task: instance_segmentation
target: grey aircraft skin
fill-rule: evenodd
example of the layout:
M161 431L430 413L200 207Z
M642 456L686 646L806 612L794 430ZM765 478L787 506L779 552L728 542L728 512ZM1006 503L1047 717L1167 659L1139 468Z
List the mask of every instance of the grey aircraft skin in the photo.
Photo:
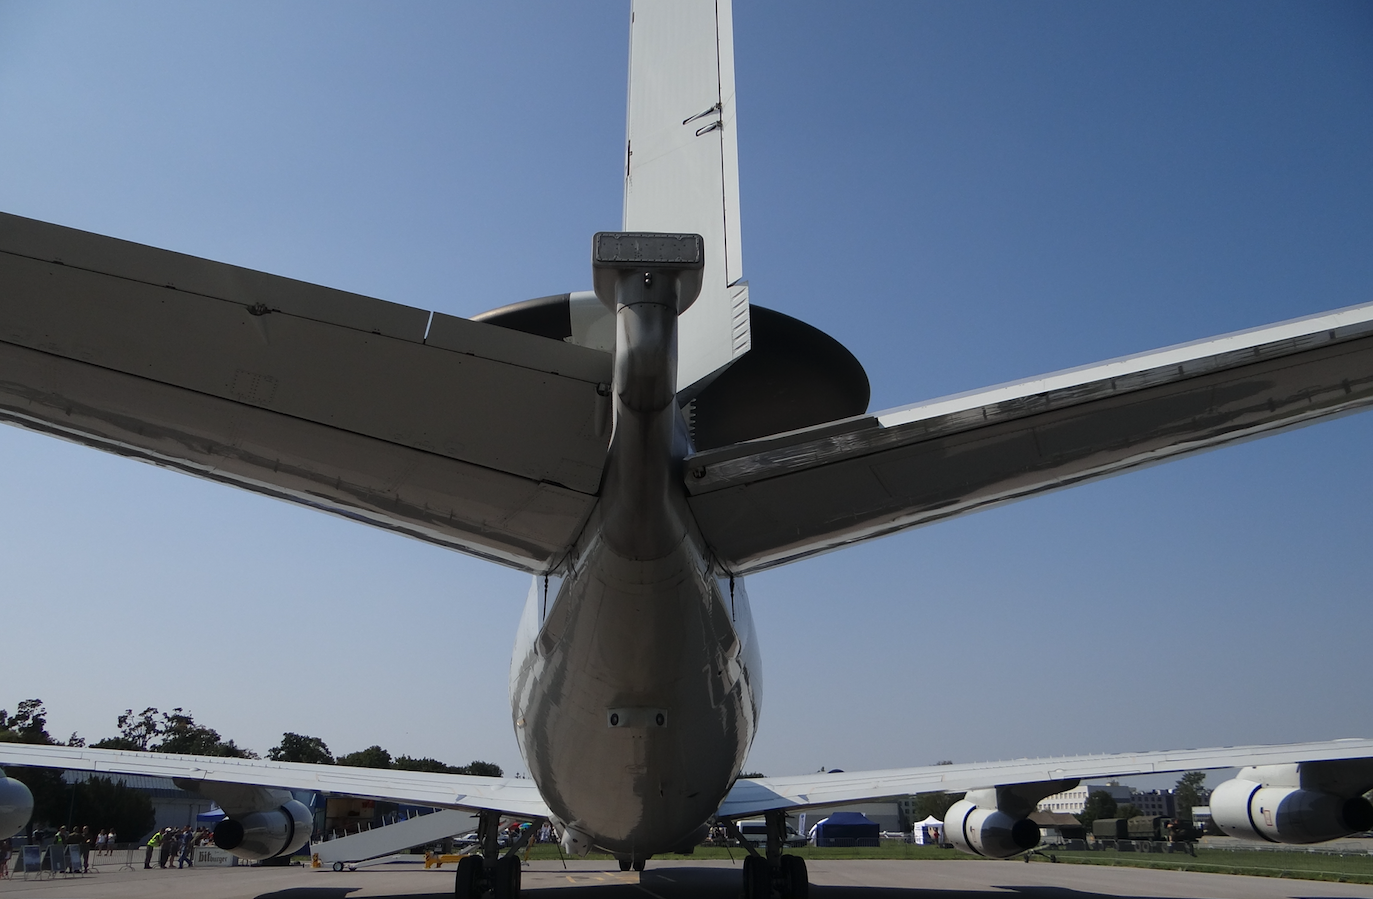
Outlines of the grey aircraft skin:
M313 814L291 790L479 813L479 849L457 865L455 895L518 899L522 840L501 846L502 821L552 819L564 850L613 852L625 871L660 853L692 847L713 815L725 826L762 815L767 846L740 865L746 899L807 899L805 860L784 854L787 814L932 791L967 794L947 814L945 836L970 855L1008 859L1035 848L1040 832L1028 816L1039 801L1088 779L1242 767L1212 795L1213 820L1236 837L1282 843L1311 843L1373 827L1373 739L1139 752L740 779L760 719L761 664L743 576L872 538L1373 407L1373 302L874 412L863 367L837 341L781 313L750 305L740 257L732 15L729 0L636 0L631 10L630 92L626 134L624 231L593 237L593 291L538 298L463 319L0 212L0 421L313 508L507 565L534 576L514 647L509 682L512 724L530 779L0 742L0 764L169 777L225 809L215 842L244 860L290 857L311 839ZM410 821L364 851L359 845L388 828L313 844L337 866L412 846ZM29 819L33 796L0 771L0 831Z
M513 652L510 692L516 737L530 772L572 847L595 846L638 859L695 844L739 773L757 728L761 688L759 656L743 581L719 578L687 502L681 466L690 449L690 438L676 398L677 318L695 296L680 278L639 270L620 275L615 290L617 338L613 377L613 426L603 490L586 528L571 550L567 575L555 589L554 579L534 578Z

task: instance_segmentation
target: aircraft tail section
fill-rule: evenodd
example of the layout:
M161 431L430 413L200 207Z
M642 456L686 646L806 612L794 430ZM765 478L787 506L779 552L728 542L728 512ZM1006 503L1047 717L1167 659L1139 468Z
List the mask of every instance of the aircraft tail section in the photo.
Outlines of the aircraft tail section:
M739 198L731 2L727 0L634 0L632 11L623 230L702 234L706 245L706 266L700 298L680 319L678 385L679 392L719 371L750 349L747 282L743 282L739 235Z

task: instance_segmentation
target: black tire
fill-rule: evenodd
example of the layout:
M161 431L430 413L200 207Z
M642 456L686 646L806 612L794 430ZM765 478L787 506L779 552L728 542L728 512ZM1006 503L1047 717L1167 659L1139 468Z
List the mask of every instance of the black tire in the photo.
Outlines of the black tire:
M793 855L782 855L780 862L780 868L783 887L782 894L785 899L808 899L808 875L805 862L802 857Z
M622 872L628 872L631 868L631 859L627 858L617 858L619 869Z
M342 872L344 869L344 864L340 861L335 861L332 866L332 870L335 872Z
M632 867L635 872L642 872L645 870L647 858L643 858L635 857L632 864Z
M743 899L771 899L772 888L770 867L764 859L758 856L748 855L743 859Z
M459 860L456 872L454 894L456 899L481 899L484 889L483 877L484 867L482 858L478 856L465 856Z
M518 856L513 855L504 857L497 862L493 875L493 882L495 899L518 899L521 888L521 866Z

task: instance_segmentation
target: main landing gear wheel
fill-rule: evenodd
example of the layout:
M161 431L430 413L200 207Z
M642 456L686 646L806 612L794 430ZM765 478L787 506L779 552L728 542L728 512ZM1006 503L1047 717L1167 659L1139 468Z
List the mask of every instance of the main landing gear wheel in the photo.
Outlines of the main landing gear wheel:
M517 855L510 855L500 859L495 866L492 879L494 889L495 899L518 899L521 888L521 869L520 860Z
M644 872L646 865L647 858L636 858L633 860L632 867L635 872Z
M770 867L762 856L748 855L743 858L743 899L771 899L772 891L772 880Z
M483 860L478 856L465 856L460 859L456 871L454 899L481 899L483 893L484 867Z
M780 860L780 871L782 886L782 896L786 899L808 899L808 876L804 859L800 856L790 855L783 855Z
M631 859L627 858L621 858L617 860L618 862L619 870L622 872L628 872L631 868Z

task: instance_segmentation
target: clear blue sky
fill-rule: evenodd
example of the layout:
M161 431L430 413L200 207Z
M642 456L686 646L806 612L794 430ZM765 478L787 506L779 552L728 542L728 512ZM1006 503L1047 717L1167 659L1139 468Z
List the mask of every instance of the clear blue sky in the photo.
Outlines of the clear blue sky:
M876 409L1373 299L1373 6L1366 3L905 3L741 4L735 15L744 266L754 300L811 322L842 340L868 368ZM588 236L619 226L628 4L0 3L0 209L462 316L525 298L589 287ZM748 766L770 772L1373 735L1370 675L1373 415L1363 414L878 541L749 579L767 669L762 728ZM22 432L0 427L0 594L4 619L0 707L34 695L48 702L54 733L109 736L121 709L176 706L261 753L289 730L320 736L338 753L379 742L394 752L520 767L505 696L509 651L527 580L514 572L324 515Z

